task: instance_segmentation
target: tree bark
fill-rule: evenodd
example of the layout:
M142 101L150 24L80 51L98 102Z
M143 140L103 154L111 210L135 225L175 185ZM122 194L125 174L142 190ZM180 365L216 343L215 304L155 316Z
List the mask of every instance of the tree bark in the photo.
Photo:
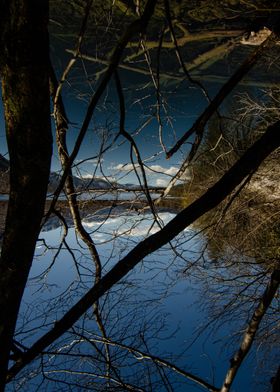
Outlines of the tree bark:
M254 172L268 155L280 146L280 121L268 128L265 134L252 146L245 153L219 181L202 196L182 211L163 228L154 234L142 241L134 248L122 259L94 286L58 321L54 325L51 329L36 342L24 353L20 359L10 370L8 376L8 381L12 380L15 375L39 355L51 344L73 326L76 321L86 312L89 307L123 278L145 257L163 246L169 242L182 231L201 216L215 207L241 183L246 177Z
M270 281L253 315L243 336L243 338L239 348L232 359L230 360L231 365L226 375L220 392L229 392L231 388L233 382L238 371L250 349L252 345L256 334L259 328L260 324L276 293L278 289L280 282L280 270L276 270L272 273Z
M21 300L32 263L35 248L40 229L40 225L44 212L44 206L48 184L52 151L52 138L50 120L49 93L49 50L47 25L48 21L48 0L1 0L1 47L0 62L2 82L2 89L7 139L10 161L10 195L0 262L0 345L1 349L0 362L0 390L3 391L5 387L7 368L13 341L13 337Z

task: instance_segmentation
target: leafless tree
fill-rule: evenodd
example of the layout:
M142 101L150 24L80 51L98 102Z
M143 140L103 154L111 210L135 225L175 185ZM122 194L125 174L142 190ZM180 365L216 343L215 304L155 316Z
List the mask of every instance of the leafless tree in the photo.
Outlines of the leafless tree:
M241 153L232 155L223 171L214 177L205 176L209 185L193 198L188 205L172 214L161 209L169 192L180 179L184 179L194 160L199 159L209 120L215 116L222 122L220 106L264 55L275 49L278 39L277 22L266 33L213 98L194 71L209 67L248 41L250 37L244 37L245 27L212 28L207 24L216 12L209 12L209 1L197 2L188 12L189 20L204 20L206 29L188 29L182 6L173 11L168 1L119 1L114 2L66 1L50 21L54 39L65 39L66 18L73 22L71 37L62 48L70 57L62 71L57 65L59 59L50 55L48 37L49 4L57 11L55 2L44 0L1 0L1 47L0 64L3 101L10 166L10 193L0 261L0 391L13 384L15 390L49 390L53 385L61 390L128 390L133 391L176 390L176 386L190 382L208 391L229 391L236 375L258 334L278 331L276 313L279 282L279 255L274 251L268 261L263 253L262 264L248 259L251 255L242 254L238 264L226 247L216 261L204 233L208 228L185 230L207 214L214 214L213 221L206 223L217 231L221 222L227 222L228 211L234 207L238 196L267 158L278 154L280 143L280 118L268 119L256 138L252 140ZM182 367L175 364L179 356L159 352L158 343L167 334L176 336L176 325L170 330L159 306L176 285L177 280L188 276L208 288L214 282L220 295L218 302L212 294L213 318L209 324L223 320L239 305L240 315L248 314L233 332L238 338L243 335L240 346L230 361L223 385L218 386L190 370L187 363ZM98 172L112 192L119 192L116 182L106 171L102 161L110 152L125 145L128 162L122 166L122 172L132 170L141 190L133 202L127 200L101 201L92 197L91 184L75 174L82 173L84 161L93 161L92 179ZM168 95L175 95L184 84L199 91L206 107L190 127L177 138L176 122L172 120L172 108ZM162 170L156 158L164 154L170 159L180 152L183 158L177 160L177 171L172 166L166 172L169 180L161 197L154 203L148 179L150 173ZM71 94L86 101L86 111L80 127L73 123L64 93L71 86ZM157 151L144 154L138 136L144 134L150 124L155 124L158 130ZM47 198L51 159L57 155L61 168L51 200ZM188 57L187 43L211 41L211 45L193 58ZM131 129L127 119L130 108L136 105L143 109L138 124ZM124 80L123 69L141 75L143 79L132 87ZM55 240L43 233L52 225L62 227L60 238ZM91 136L94 141L92 155L81 158L80 152ZM232 140L221 133L211 149L218 151L223 137L229 149L233 146ZM236 11L226 2L221 14L230 20ZM104 127L99 127L95 116L97 111L108 114ZM54 119L56 142L52 153L51 113ZM163 65L164 56L172 60L173 70ZM62 289L58 287L57 274L64 276ZM241 2L246 10L254 8L251 2ZM69 143L68 135L75 132L74 144ZM226 295L230 290L221 307L221 293ZM109 102L115 93L117 104ZM264 116L261 105L257 117ZM246 119L252 111L248 104ZM88 201L80 199L87 192Z

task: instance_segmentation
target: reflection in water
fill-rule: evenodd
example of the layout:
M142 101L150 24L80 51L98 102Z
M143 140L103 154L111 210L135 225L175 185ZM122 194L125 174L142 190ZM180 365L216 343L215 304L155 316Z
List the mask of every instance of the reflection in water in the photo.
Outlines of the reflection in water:
M171 186L182 204L187 205L194 199L183 194L184 188L174 187L179 176L188 189L191 182L198 186L195 198L206 192L246 151L252 140L251 128L255 128L258 135L279 117L279 91L267 94L259 106L254 99L261 93L255 87L273 86L279 77L277 62L279 47L274 39L261 46L263 39L250 29L259 30L269 37L279 22L275 1L270 9L260 0L257 6L250 1L196 2L170 1L171 15L168 1L158 4L145 34L123 34L127 26L134 29L147 23L129 24L135 18L152 16L152 12L143 12L141 2L122 1L106 2L95 1L92 8L88 6L91 2L51 1L51 62L62 88L60 97L53 91L54 138L58 143L53 156L49 192L55 192L60 182L63 169L72 169L64 189L66 196L60 197L37 242L36 254L22 305L16 334L17 348L23 351L53 326L55 331L62 325L57 322L99 279L99 261L93 245L99 251L102 277L135 246L135 256L143 238L154 233L175 215L169 210L159 209L159 217L139 192L81 192L76 203L75 195L84 188L91 189L120 185L125 189L136 184L143 189L149 184L161 187ZM245 242L239 227L242 222L246 225L246 214L239 213L236 219L223 219L230 203L214 213L214 219L224 224L225 230L235 222L240 235L231 230L229 235L235 238L236 249L218 235L211 218L205 225L215 229L209 231L212 241L206 242L205 227L186 230L167 246L150 255L121 281L116 278L113 288L91 307L75 325L68 323L68 331L50 346L45 345L44 353L21 373L11 386L11 390L80 391L88 390L193 391L220 386L246 324L263 293L271 267L278 262L273 251L264 253L273 259L271 263L256 263L253 255L245 253L237 261L238 242ZM261 379L268 386L268 371L276 357L273 346L277 332L277 307L274 301L260 329L257 344L243 366L233 387L237 391L263 391L262 385L253 382L255 364L260 356L265 363ZM236 98L231 92L241 92L240 83L254 87L246 91L246 99ZM197 176L188 165L191 156L200 168ZM239 182L241 187L251 179L247 172ZM206 150L215 154L203 165ZM254 155L252 172L258 167L258 154ZM171 362L186 370L183 374L172 368ZM27 244L29 228L16 234L19 238L25 234ZM258 244L262 257L266 239ZM246 146L242 125L250 137ZM79 214L89 234L83 232ZM251 234L260 221L254 220L255 226L245 236ZM205 205L212 205L212 199L207 196ZM56 90L55 76L51 81L52 89ZM270 13L265 30L262 23ZM17 230L10 221L10 233ZM51 203L51 196L45 205L47 211ZM223 197L229 196L229 190L224 190ZM161 240L168 237L163 229ZM7 278L13 269L8 265ZM252 208L251 199L245 207ZM18 352L12 350L16 361ZM1 233L4 219L1 214ZM264 153L265 145L258 150ZM2 196L1 204L8 199ZM65 199L70 201L70 211ZM126 270L120 262L120 270ZM128 42L119 42L120 37ZM158 196L151 192L152 199Z
M199 260L205 244L203 236L192 229L187 229L172 242L172 247L176 247L176 253L169 245L149 256L100 301L100 308L107 335L110 341L111 371L116 372L129 384L143 387L145 391L151 389L161 391L163 383L156 365L152 360L142 359L139 353L146 353L172 362L197 376L202 375L204 380L214 385L220 385L227 369L232 346L225 347L229 336L240 328L239 320L232 321L228 324L225 316L224 324L216 330L215 319L211 325L212 314L205 307L210 295L215 295L213 290L205 291L206 287L201 279L202 266ZM42 324L47 331L49 323L57 319L91 287L94 273L94 267L88 252L77 239L73 228L69 229L65 243L61 244L63 232L61 228L42 232L37 246L35 262L30 274L29 284L25 292L18 328L18 335L26 345L42 334ZM79 390L90 386L92 382L99 384L99 376L107 372L104 357L104 344L93 318L93 311L89 310L85 316L66 334L50 348L50 352L59 352L60 356L45 355L44 374L53 376L49 379L76 383L77 376L79 380ZM110 210L105 208L84 219L84 225L94 238L103 264L104 274L137 243L149 233L157 232L158 228L151 213L141 215L118 206L113 214L109 215ZM248 374L254 375L256 357L254 352L243 366L234 385L236 391L263 391L262 386L254 384ZM188 391L193 392L206 389L193 382L188 381L167 367L166 375L177 391ZM25 381L32 377L34 385L39 385L42 380L39 360ZM174 217L173 213L166 211L159 214L159 221L166 223ZM49 383L46 378L44 390L55 390L53 385L62 385ZM191 274L181 272L186 269L186 265L193 265ZM206 272L210 285L211 270ZM29 386L22 381L22 391ZM219 273L223 273L220 266Z

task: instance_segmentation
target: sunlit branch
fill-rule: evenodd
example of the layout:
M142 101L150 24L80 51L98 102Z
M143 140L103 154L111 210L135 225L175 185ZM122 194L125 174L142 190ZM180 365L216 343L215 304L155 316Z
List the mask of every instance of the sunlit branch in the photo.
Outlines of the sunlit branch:
M197 32L188 32L185 28L185 32L183 36L177 39L178 45L180 47L184 47L187 43L194 42L212 40L218 38L233 37L240 36L245 31L241 30L217 30ZM158 45L158 41L146 41L146 45L148 49L155 49ZM162 46L164 48L170 49L174 48L174 43L171 41L163 41ZM139 44L135 42L131 42L128 47L138 47Z
M145 392L143 389L128 383L124 383L113 377L109 375L100 374L92 372L74 370L62 369L57 369L55 370L43 371L43 375L46 376L58 374L62 374L77 375L82 377L89 376L92 378L97 379L101 379L113 382L115 384L124 388L124 390L136 392ZM66 384L66 385L73 386L72 382L71 384L65 381L52 379L53 378L48 377L51 381L55 381ZM76 384L77 387L80 387L80 384ZM91 390L93 389L91 388L85 388Z
M69 157L67 165L64 171L59 185L54 195L50 208L51 211L56 202L63 187L72 165L80 149L82 143L86 134L94 111L98 102L105 90L113 74L117 68L124 50L134 34L144 32L153 13L156 4L156 0L148 0L145 7L143 14L140 18L130 24L119 41L115 48L110 60L110 63L96 91L92 97L89 104L83 123L71 154ZM47 215L48 218L49 213Z
M178 151L178 150L195 132L196 138L193 144L193 146L187 158L184 163L191 161L195 154L200 143L202 133L207 122L224 100L231 92L234 88L239 82L249 71L253 67L265 50L271 47L277 37L275 33L272 33L251 55L247 58L232 76L223 86L216 95L208 106L195 122L194 124L167 153L167 157L169 158Z
M278 289L280 282L280 270L275 270L272 274L270 280L262 297L251 319L245 332L240 346L238 350L233 357L230 362L230 367L227 373L222 387L219 392L226 392L230 391L231 386L240 367L243 361L249 352L252 345L260 324L274 297Z
M121 62L118 66L119 69L121 69L149 76L150 75L150 71L148 69L135 66L129 65L122 63ZM111 63L107 60L105 60L98 57L85 54L81 53L80 56L83 59L92 62L102 64L106 66L107 66ZM172 81L176 80L179 81L183 80L184 77L182 75L169 73L165 72L161 72L160 75L161 79L172 80ZM74 54L74 51L66 48L66 52ZM106 71L106 67L105 70L101 71L103 73Z
M198 199L182 211L159 231L140 242L122 259L93 287L58 321L55 324L53 328L39 339L9 370L7 382L9 381L23 368L28 364L57 339L65 333L90 307L96 301L116 284L145 257L163 246L174 238L183 230L198 219L201 216L215 207L221 202L251 173L255 171L268 155L280 146L280 121L270 126L267 130L224 175L216 184L209 189Z
M160 61L162 46L163 39L164 35L164 31L162 31L160 37L158 46L157 51L157 58L156 79L156 94L157 98L156 109L156 114L159 127L158 134L159 132L159 141L163 151L166 153L167 150L165 145L163 141L163 134L162 136L163 130L163 126L161 116L161 101L162 99L160 91L160 79L161 81L160 74Z
M119 100L120 110L120 134L128 140L135 155L137 159L138 164L140 168L144 184L143 187L140 180L140 184L145 194L152 213L156 221L161 228L161 224L158 222L158 218L155 210L153 201L150 194L149 188L145 171L143 162L138 148L133 138L125 129L125 103L123 94L120 80L117 72L115 72L115 78L117 91ZM136 173L136 168L135 171Z
M153 70L151 62L151 57L149 53L149 49L146 48L145 41L141 39L141 46L143 50L144 57L148 67L150 76L153 84L156 91L156 96L157 100L156 105L156 116L159 128L159 140L162 148L165 154L167 150L163 142L162 134L163 130L163 126L161 116L161 109L162 107L166 115L168 115L168 113L164 103L163 102L163 98L160 89L160 82L163 78L160 69L160 54L162 47L162 43L164 34L164 30L160 35L159 44L157 50L157 64L156 71Z
M218 61L227 56L235 49L241 38L235 38L228 41L206 51L196 57L192 61L185 63L185 67L188 71L192 71L197 68L200 70L204 70L208 68ZM193 78L194 82L197 80Z
M75 342L80 343L84 341L88 342L99 355L105 360L107 372L106 370L106 377L109 381L111 379L112 375L111 373L113 373L113 379L115 379L125 390L126 388L126 383L123 382L111 360L110 352L110 348L109 347L105 347L105 356L103 352L94 341L90 339L76 331L73 331L75 336L79 336L79 340L76 339L72 342L70 343L71 347ZM65 350L66 346L64 346L59 350L61 351ZM108 338L107 339L101 331L103 338L103 339L107 340ZM55 358L55 354L54 353L53 358ZM108 360L110 361L108 364Z
M91 237L84 227L82 223L79 207L77 201L77 196L73 179L72 170L70 167L65 183L65 189L70 210L74 224L75 230L77 234L86 245L88 248L95 266L95 276L94 283L97 284L101 277L102 266L98 252L94 243ZM66 140L66 132L68 128L67 118L63 102L61 95L60 94L55 102L58 86L53 68L50 64L50 88L54 103L54 114L56 126L56 138L59 156L63 169L65 170L68 164L69 155ZM98 301L93 304L93 310L97 325L105 339L107 336L99 308ZM109 375L111 359L109 349L105 347L108 367L107 374ZM53 264L55 261L54 257Z
M87 233L82 224L79 208L77 203L77 199L71 166L65 181L65 189L76 232L88 247L95 264L96 272L96 279L99 279L101 275L101 262L96 248L89 234ZM56 125L56 138L59 156L64 170L66 169L69 163L69 156L66 141L66 132L68 128L66 113L61 96L59 96L56 102L54 101L54 114ZM50 65L50 84L51 94L55 101L58 86L58 85L53 68Z
M211 392L216 392L220 390L218 388L208 383L199 377L195 376L195 375L180 368L173 363L159 357L143 351L127 345L110 340L106 340L98 338L91 338L90 340L106 345L115 346L126 350L132 354L137 361L149 360L164 367L166 367L186 378L192 381L205 388Z

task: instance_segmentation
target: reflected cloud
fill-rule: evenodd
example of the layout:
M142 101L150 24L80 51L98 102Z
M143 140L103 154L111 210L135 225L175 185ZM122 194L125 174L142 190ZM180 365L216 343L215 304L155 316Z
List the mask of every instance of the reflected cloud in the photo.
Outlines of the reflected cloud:
M151 173L173 176L177 173L178 169L177 167L173 166L166 168L160 165L153 165L149 166L145 165L145 169L148 174L153 174ZM110 168L113 170L121 171L126 172L134 170L134 168L139 169L140 165L136 164L134 166L131 163L127 164L118 164Z

